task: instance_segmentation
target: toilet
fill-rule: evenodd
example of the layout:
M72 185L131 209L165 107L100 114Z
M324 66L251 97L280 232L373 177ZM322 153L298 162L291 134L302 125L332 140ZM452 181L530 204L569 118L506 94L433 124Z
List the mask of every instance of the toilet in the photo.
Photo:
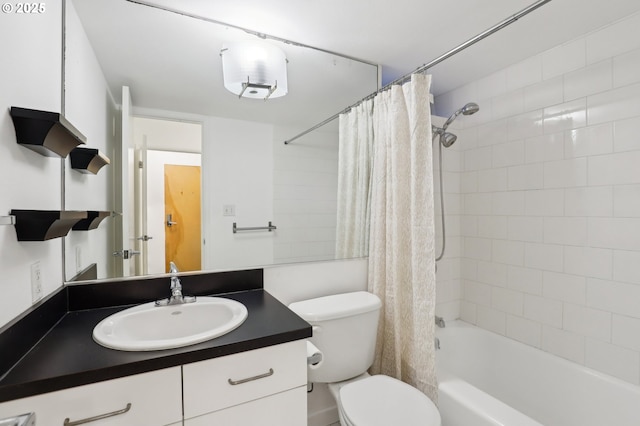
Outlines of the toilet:
M322 353L322 362L309 366L308 380L313 383L326 383L337 404L341 426L386 426L390 425L417 426L441 426L440 415L434 403L425 395L415 388L399 380L383 375L370 376L366 371L373 364L378 321L381 305L379 298L371 293L362 291L328 296L291 303L289 308L313 326L313 336L310 340Z

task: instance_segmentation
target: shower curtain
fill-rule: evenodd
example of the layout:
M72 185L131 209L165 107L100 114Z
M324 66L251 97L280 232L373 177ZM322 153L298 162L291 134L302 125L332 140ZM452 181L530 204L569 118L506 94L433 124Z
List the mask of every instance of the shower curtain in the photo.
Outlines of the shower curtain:
M433 182L430 104L429 100L430 76L413 75L410 83L393 87L340 117L340 156L338 242L341 254L366 255L368 227L369 270L368 285L369 291L379 296L383 303L378 330L375 361L371 369L372 374L385 374L409 383L437 402L437 383L435 375L434 321L435 301L435 267Z

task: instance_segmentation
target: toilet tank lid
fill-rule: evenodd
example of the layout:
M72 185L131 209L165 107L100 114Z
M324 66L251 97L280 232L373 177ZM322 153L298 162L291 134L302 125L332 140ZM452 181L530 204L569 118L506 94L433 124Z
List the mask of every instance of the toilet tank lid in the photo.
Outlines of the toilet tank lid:
M313 322L331 320L353 315L356 315L377 310L381 307L381 302L378 297L370 293L363 291L332 295L296 302L289 305L289 308L306 321Z

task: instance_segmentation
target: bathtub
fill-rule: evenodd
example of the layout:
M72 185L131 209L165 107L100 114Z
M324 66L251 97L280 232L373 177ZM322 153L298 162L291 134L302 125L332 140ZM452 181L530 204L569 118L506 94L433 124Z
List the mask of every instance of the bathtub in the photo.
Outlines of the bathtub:
M437 330L441 349L437 351L437 371L439 383L439 406L444 426L640 426L640 387L625 382L499 335L459 321L446 323L446 328Z

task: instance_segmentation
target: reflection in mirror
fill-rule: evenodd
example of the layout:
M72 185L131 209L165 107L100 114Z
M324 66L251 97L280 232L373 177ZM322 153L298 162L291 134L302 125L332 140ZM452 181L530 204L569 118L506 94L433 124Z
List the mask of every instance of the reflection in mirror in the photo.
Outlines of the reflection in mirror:
M68 279L95 263L98 278L166 272L167 261L176 260L180 270L237 268L335 258L335 235L338 143L337 122L311 133L294 145L284 146L283 141L373 92L378 86L378 67L321 51L275 42L287 57L288 95L267 100L241 99L224 88L220 52L224 44L256 38L242 31L129 2L108 0L66 0L65 104L68 118L87 135L90 147L101 150L114 161L95 176L80 175L67 165L65 173L65 200L67 209L116 211L98 229L84 233L73 232L65 241L65 274ZM167 188L166 173L170 165L200 168L200 232L189 238L183 226L197 219L165 210L169 200L192 190ZM129 86L133 108L129 114L121 95L123 86ZM277 230L233 232L233 228L264 227L271 221ZM198 239L187 254L176 251L186 240ZM180 231L177 242L167 239L168 231ZM196 143L189 144L191 129L197 129Z

